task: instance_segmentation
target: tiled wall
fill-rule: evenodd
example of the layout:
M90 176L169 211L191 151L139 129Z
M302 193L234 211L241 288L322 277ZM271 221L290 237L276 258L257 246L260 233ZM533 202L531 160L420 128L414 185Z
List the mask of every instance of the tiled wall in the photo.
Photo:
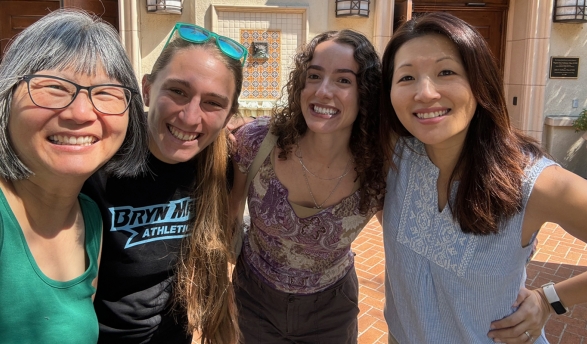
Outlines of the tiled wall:
M249 56L243 72L243 89L240 98L247 99L253 98L274 99L278 98L281 87L280 79L281 75L280 71L281 67L280 59L281 53L281 41L280 43L281 32L273 30L269 31L263 30L241 29L240 32L241 43L249 49ZM266 43L267 47L267 58L255 58L253 46L256 43Z
M253 51L249 48L249 57L244 69L244 82L240 100L274 100L280 96L281 90L287 79L291 67L292 59L298 46L302 44L303 31L305 27L302 14L294 13L278 13L264 12L260 13L246 12L236 12L220 11L218 15L218 26L216 30L218 34L230 37L249 47L252 42L269 42L269 59L257 59L251 58Z

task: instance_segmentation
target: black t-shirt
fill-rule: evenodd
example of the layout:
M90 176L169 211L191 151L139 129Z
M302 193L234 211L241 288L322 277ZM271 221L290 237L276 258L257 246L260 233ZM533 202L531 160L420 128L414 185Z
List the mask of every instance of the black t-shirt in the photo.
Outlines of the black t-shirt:
M191 335L185 333L185 314L171 314L170 298L176 260L182 238L188 235L190 215L191 192L196 175L194 162L167 164L150 155L148 163L151 173L135 178L109 178L100 170L86 182L82 191L98 203L103 217L103 244L97 291L94 304L100 325L99 343L191 343Z

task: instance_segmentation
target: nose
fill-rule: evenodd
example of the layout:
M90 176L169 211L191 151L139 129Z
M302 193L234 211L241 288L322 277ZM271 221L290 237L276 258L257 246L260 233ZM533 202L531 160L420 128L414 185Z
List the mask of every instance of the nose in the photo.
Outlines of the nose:
M332 98L332 91L329 79L328 78L324 78L320 84L316 92L317 97L329 99Z
M88 122L93 121L97 119L97 113L92 103L86 90L81 90L77 95L73 102L61 113L62 118L74 121L75 123L82 124Z
M424 102L424 103L439 99L441 97L437 90L436 86L433 81L428 78L423 78L418 82L417 87L416 93L414 99L417 101Z
M202 115L201 100L197 97L193 97L190 102L186 104L183 110L179 115L179 118L187 125L198 125L201 123Z

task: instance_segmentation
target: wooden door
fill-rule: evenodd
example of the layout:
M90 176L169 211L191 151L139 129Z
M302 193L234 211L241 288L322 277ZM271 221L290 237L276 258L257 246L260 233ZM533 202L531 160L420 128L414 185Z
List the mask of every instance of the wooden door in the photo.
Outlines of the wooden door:
M18 33L48 13L62 7L62 2L64 8L77 8L85 10L100 17L114 26L117 31L119 27L118 0L48 0L42 1L20 0L0 0L0 60L9 41Z
M118 32L119 28L119 21L118 4L118 0L63 0L63 8L79 8L94 14L113 25Z
M39 1L17 0L8 1L0 0L0 59L2 58L5 49L12 38L27 27L45 15L52 11L60 8L60 0Z
M428 12L441 11L449 13L465 21L477 29L487 42L499 66L503 71L503 62L505 51L505 41L507 17L507 8L502 6L488 7L462 7L458 6L452 7L432 6L420 5L414 4L412 16L416 16Z
M412 0L396 0L394 4L394 11L393 32L402 24L411 19L412 15L413 8L413 4Z

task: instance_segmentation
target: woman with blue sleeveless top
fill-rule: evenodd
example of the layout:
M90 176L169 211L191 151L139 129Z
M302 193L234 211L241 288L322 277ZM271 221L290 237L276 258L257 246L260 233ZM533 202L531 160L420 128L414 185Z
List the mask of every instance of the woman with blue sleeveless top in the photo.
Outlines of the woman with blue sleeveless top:
M579 239L587 241L587 181L565 170L546 157L537 143L511 126L506 107L500 72L483 37L467 23L447 13L432 13L413 19L405 24L394 34L383 55L382 135L393 166L389 173L382 221L386 259L386 296L385 315L389 328L391 342L408 343L548 343L542 330L549 313L564 313L567 307L587 301L587 275L583 274L554 285L550 283L531 291L525 289L526 265L531 255L537 232L545 221L557 223Z

